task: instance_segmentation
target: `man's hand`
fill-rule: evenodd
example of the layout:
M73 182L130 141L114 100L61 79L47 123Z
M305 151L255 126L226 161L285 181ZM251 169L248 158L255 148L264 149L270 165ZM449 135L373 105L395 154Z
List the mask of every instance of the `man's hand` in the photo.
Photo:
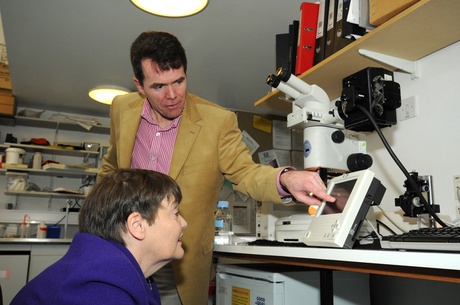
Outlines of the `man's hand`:
M302 202L309 205L320 205L323 199L329 202L335 202L335 198L331 196L326 193L326 187L320 177L316 172L306 171L295 170L291 171L284 172L280 177L280 182L290 193L297 201Z

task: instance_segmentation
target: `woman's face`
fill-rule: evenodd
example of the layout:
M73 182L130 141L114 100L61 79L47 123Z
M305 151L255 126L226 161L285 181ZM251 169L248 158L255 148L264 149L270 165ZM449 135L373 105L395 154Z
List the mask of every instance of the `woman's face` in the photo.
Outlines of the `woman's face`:
M184 254L184 250L182 247L182 239L183 231L186 227L187 223L179 213L178 204L173 197L169 198L164 198L158 210L157 216L152 225L149 226L145 244L152 256L152 259L157 262L168 262L174 259L181 259Z

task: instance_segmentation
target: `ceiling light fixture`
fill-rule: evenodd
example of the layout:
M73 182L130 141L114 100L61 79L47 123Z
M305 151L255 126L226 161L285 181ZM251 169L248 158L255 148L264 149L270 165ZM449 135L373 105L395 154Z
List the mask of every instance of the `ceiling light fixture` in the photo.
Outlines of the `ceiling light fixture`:
M131 0L132 3L139 8L149 13L161 16L170 17L183 17L192 15L197 13L203 10L207 6L208 0Z
M120 95L126 94L130 92L131 91L127 89L122 87L114 86L99 86L89 90L88 95L93 99L101 103L110 105L111 104L114 97Z

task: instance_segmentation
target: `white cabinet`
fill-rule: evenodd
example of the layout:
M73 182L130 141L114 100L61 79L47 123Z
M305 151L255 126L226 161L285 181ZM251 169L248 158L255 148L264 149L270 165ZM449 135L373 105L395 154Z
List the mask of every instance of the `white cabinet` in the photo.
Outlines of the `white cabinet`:
M2 290L3 300L3 304L9 304L20 289L27 283L27 279L29 260L29 253L26 252L22 253L20 252L0 251L0 285Z
M20 241L21 242L4 242L0 243L0 283L3 295L3 304L8 305L14 297L24 285L52 264L64 256L70 246L70 242L58 242L52 241L40 243L32 243Z
M47 244L32 245L28 277L28 281L32 280L35 277L39 274L45 269L57 261L64 256L68 249L70 245L66 244L49 245Z

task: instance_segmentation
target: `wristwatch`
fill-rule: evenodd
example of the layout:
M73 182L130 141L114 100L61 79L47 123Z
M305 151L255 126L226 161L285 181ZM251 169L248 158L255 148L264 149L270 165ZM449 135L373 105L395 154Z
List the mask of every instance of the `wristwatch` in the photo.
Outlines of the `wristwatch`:
M293 196L291 195L287 195L289 196L282 197L281 199L284 205L293 204L295 204L295 202L293 202ZM295 170L296 169L289 167L287 167L283 169L280 174L279 177L285 173L289 171ZM291 194L290 193L284 185L283 186L280 180L280 185L284 192Z

